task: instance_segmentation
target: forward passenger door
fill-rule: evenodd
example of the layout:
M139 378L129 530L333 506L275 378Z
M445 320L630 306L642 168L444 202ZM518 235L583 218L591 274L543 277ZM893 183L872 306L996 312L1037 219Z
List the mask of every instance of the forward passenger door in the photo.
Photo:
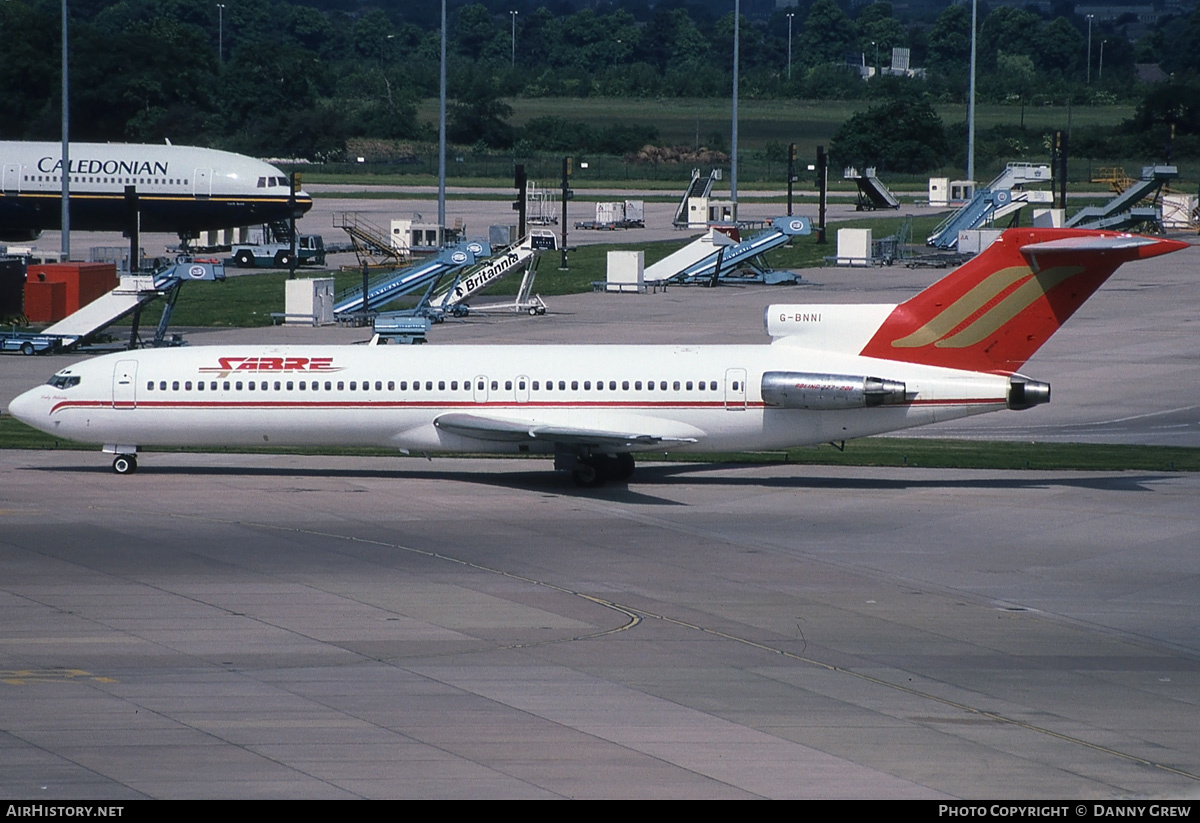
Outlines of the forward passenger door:
M136 408L136 384L137 360L122 360L117 362L114 368L112 387L112 408L117 409L131 409Z

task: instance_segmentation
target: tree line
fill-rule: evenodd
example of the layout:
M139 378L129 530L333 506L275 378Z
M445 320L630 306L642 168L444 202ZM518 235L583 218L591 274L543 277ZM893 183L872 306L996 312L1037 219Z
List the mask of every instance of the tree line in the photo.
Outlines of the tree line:
M350 137L433 140L435 124L417 121L416 102L438 94L440 36L437 3L381 2L371 7L348 0L294 3L277 0L232 0L219 9L212 0L76 0L70 4L72 139L155 141L169 138L253 153L335 159ZM599 130L559 117L513 129L505 97L725 97L731 86L733 19L729 3L622 0L576 9L564 1L452 2L448 28L452 142L468 145L556 150L568 147L620 155L657 139L653 127L617 123ZM885 105L899 94L927 102L964 100L970 37L969 6L951 5L931 20L901 23L888 2L873 2L851 12L834 0L804 0L793 9L790 61L787 8L740 20L741 95L748 97L822 99L878 98ZM1048 17L1026 9L982 6L979 40L979 94L982 101L1015 102L1136 100L1148 94L1134 77L1135 62L1159 62L1176 76L1160 107L1176 128L1190 129L1189 109L1200 64L1200 10L1183 19L1167 20L1132 43L1126 35L1135 21L1094 22L1088 50L1087 21L1064 6ZM59 4L51 0L8 0L0 5L0 106L0 138L53 140L59 136ZM911 65L927 68L925 79L863 82L846 57L878 70L889 68L894 45L910 49Z

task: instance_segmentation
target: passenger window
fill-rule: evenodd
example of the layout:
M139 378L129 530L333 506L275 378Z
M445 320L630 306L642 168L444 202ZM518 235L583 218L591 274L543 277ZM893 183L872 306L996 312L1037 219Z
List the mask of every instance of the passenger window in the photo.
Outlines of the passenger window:
M217 391L218 387L218 385L216 381L211 381L210 384L210 390L213 391ZM228 384L226 384L226 388L228 388Z
M338 381L337 384L337 390L340 391L344 391L345 389L345 385L344 381Z
M179 389L179 382L177 381L173 381L172 384L172 390L174 391L178 391Z
M537 381L533 381L532 384L532 390L534 391L538 391L539 389L539 382Z
M558 389L561 391L565 390L566 386L565 381L560 380L559 382L558 380Z
M329 391L332 390L332 382L330 381L325 381L324 388L325 391Z
M202 381L197 381L196 387L198 391L204 391L205 389L205 383Z
M667 390L667 382L665 381L661 381L660 384L660 388L663 392Z
M526 389L526 384L524 380L520 380L519 382L518 380L518 389L522 390L522 391Z
M190 391L192 390L192 382L190 381L186 381L185 384L185 390Z
M438 387L439 391L445 391L446 384L445 381L439 381L438 383Z
M640 391L642 390L642 382L640 381L636 381L635 384L635 390Z
M274 384L274 389L277 391L281 390L281 382L279 381L275 381ZM288 388L290 389L291 388L291 384L289 382Z
M159 386L160 390L164 391L168 388L167 387L166 381L160 381Z
M292 391L294 386L294 385L292 381L288 381L286 385L286 387L288 391ZM278 382L276 385L278 389Z
M352 391L356 390L357 386L357 382L352 380L349 384L349 389Z
M240 391L243 389L243 385L241 381L237 381L235 384L235 390Z
M584 390L590 390L591 388L591 381L584 381Z
M513 385L511 380L509 380L505 382L505 390L507 391L511 391L512 389L512 385Z
M388 381L388 391L390 392L395 390L395 382L393 381Z
M375 390L377 391L381 391L382 389L382 382L380 381L376 381L375 384Z
M223 384L223 388L225 391L229 391L231 386L230 381L224 381Z
M248 381L247 388L248 391L251 391L255 390L256 385L255 381Z
M610 391L615 391L617 387L616 381L609 381L609 382L608 386Z
M688 391L692 391L693 389L693 385L692 381L687 381L686 384L686 390Z
M571 390L573 391L577 391L579 387L579 385L578 381L572 381L571 384Z
M647 390L652 391L654 390L655 386L655 385L654 381L647 381Z
M627 391L629 390L629 381L623 381L622 384L622 390Z
M674 381L673 384L673 388L675 391L679 391L681 387L681 385L679 381Z
M154 385L153 381L148 381L147 383L147 387L146 387L148 391L152 391L154 389Z

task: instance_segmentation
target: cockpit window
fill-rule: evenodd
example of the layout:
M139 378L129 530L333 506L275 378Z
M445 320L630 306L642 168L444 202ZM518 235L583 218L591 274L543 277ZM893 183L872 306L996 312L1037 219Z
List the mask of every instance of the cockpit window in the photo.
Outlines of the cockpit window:
M81 377L73 375L54 375L48 382L48 384L58 389L68 389L80 384Z

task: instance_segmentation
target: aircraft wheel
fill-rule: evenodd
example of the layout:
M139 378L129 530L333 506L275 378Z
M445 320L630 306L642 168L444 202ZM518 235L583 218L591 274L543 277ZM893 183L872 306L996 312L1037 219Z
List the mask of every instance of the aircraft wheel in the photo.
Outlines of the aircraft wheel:
M280 250L274 255L274 266L281 268L291 268L292 257L290 251Z
M135 455L117 455L113 461L113 470L118 474L125 475L134 473L137 469L137 460Z
M582 488L595 488L603 485L605 478L594 460L590 459L584 461L580 461L579 465L571 474L576 485Z
M35 352L34 346L30 343L26 341L20 348L21 353L26 356L32 356Z
M540 307L536 309L536 314L540 316L546 314L546 310L544 307Z
M535 316L539 313L538 312L536 307L530 307L528 310L528 314L531 316Z
M236 265L241 268L253 268L255 264L255 261L252 253L247 250L240 250L235 257Z

